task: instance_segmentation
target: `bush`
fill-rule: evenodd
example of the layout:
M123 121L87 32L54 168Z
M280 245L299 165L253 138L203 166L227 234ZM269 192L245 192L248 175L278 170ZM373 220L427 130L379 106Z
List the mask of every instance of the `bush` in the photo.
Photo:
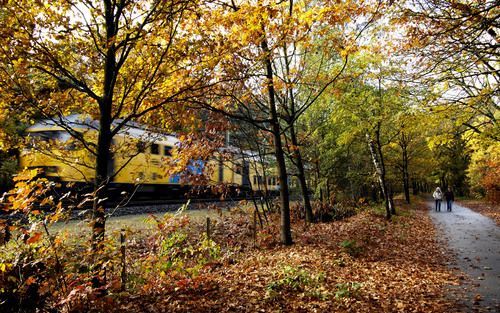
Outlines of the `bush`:
M486 150L480 149L472 154L471 163L468 169L468 176L471 182L472 190L473 194L481 196L486 195L487 199L493 203L500 203L500 154L499 152L500 144L496 143L487 148Z
M360 288L361 289L362 285L361 283L353 282L349 282L347 283L341 283L336 285L337 290L335 293L335 297L336 299L347 298L356 297L359 293Z
M2 153L0 151L0 193L8 190L13 187L13 181L12 179L13 175L17 173L18 169L17 160L11 157L7 157Z
M290 266L285 266L279 274L278 276L278 280L273 281L267 285L266 292L266 298L275 298L279 292L286 291L297 291L304 292L306 296L320 298L324 298L328 296L320 288L325 279L324 273L320 273L315 275L310 273L303 269Z
M319 202L315 202L313 205L313 212L316 220L320 222L328 222L338 220L342 220L349 217L354 216L357 212L356 207L349 205L340 203L336 204L326 204Z
M28 249L21 247L15 247L11 241L9 249L20 249L14 254L0 256L0 312L29 312L44 306L46 295L42 290L42 285L50 281L49 273L47 273L47 267L43 261L34 258L34 253Z
M146 241L145 246L147 252L143 253L140 258L133 261L134 270L133 274L135 287L143 289L144 291L151 292L174 289L176 290L183 289L196 288L200 282L200 276L203 268L220 259L221 255L221 248L217 243L207 237L205 233L196 236L192 233L188 232L189 221L188 217L171 214L167 213L161 218L152 217L157 227L157 231L150 237Z
M352 257L356 257L360 255L362 253L363 249L356 241L357 240L344 240L339 244L342 249Z

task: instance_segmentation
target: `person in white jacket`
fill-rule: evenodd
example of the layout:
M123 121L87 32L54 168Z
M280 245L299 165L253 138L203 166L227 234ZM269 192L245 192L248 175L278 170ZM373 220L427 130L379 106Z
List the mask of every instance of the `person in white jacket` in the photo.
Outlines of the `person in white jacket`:
M436 211L440 211L443 194L440 188L441 187L437 187L433 194L433 197L435 201L435 209Z

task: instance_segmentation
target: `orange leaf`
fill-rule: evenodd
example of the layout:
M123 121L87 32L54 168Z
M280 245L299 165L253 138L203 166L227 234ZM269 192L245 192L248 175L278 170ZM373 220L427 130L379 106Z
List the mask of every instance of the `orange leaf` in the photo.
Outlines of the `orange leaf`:
M41 238L42 234L41 232L37 232L30 236L31 237L27 240L27 244L30 244L38 242Z
M28 277L26 281L26 285L28 285L28 286L36 282L36 280L33 276L29 276L31 277Z

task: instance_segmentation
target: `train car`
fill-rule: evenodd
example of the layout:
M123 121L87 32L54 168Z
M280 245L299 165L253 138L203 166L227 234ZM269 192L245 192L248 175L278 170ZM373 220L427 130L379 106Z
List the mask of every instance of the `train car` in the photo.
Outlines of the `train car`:
M151 131L140 125L133 123L129 123L114 137L111 150L112 154L108 165L110 178L109 189L118 193L123 191L160 194L164 197L176 197L192 189L194 182L188 178L205 176L209 178L197 180L205 183L196 183L197 187L211 187L219 185L229 186L233 191L242 192L254 191L259 192L280 190L273 170L266 174L263 167L250 152L235 153L235 149L225 148L208 160L192 160L186 168L173 170L178 153L182 153L181 143L175 135ZM51 180L60 182L64 185L90 187L95 176L95 156L84 146L97 141L98 123L80 115L71 115L59 120L42 120L27 129L27 146L20 155L20 168L38 169L41 175Z
M240 151L234 147L223 147L209 163L209 168L214 169L211 174L210 184L223 184L233 186L241 189L245 191L253 191L254 194L276 194L279 190L279 184L275 167L270 166L269 162L265 160L261 160L253 151Z

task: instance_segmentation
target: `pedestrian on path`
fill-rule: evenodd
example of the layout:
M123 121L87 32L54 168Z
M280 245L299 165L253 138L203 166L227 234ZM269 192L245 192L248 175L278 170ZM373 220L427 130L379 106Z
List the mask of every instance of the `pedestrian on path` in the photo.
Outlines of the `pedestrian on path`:
M443 194L440 188L441 187L437 187L433 194L433 197L435 201L435 209L436 211L440 211Z
M454 199L454 194L451 188L452 187L448 187L448 188L444 195L445 195L446 200L447 204L447 211L451 212L452 210L452 206Z

